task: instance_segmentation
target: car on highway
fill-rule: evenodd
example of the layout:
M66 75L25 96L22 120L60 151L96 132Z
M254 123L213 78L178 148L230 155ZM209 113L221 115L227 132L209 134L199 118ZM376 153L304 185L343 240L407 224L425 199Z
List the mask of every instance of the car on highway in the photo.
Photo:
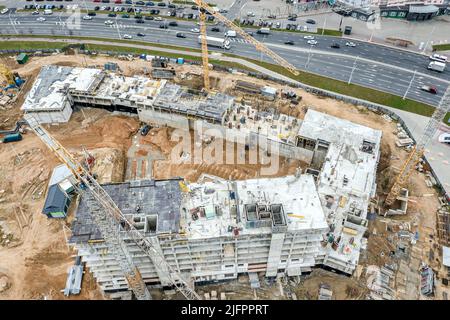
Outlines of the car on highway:
M442 143L450 144L450 133L443 133L438 137L438 141Z
M135 19L136 23L142 24L145 23L143 19L136 19L136 21Z
M332 48L339 49L340 48L340 44L338 43L332 43L330 47Z
M103 23L106 25L112 25L115 23L111 20L107 20Z
M155 17L154 21L155 20L156 21L160 21L164 20L160 17Z
M39 15L39 11L34 11L30 14L35 15Z
M198 33L201 31L197 28L194 28L190 30L190 31L194 33Z
M420 89L427 92L434 94L437 94L437 90L436 88L432 86L425 85L420 88Z
M289 45L294 45L294 41L292 40L287 40L289 41L285 41L284 44Z
M120 17L125 18L130 18L130 15L126 14L124 14Z
M170 23L169 21L169 26L178 26L178 23L175 21L171 21Z
M43 17L38 17L36 20L40 22L46 21L47 20Z
M124 37L122 38L127 39L132 39L132 36L130 35L126 34L122 36Z
M251 31L246 31L247 34L251 36L253 36L253 32Z
M152 16L145 16L144 19L147 20L154 20L154 17Z
M309 40L313 40L316 38L313 36L305 36L302 38Z
M213 32L220 32L220 28L216 27L214 27L210 30Z
M145 5L145 2L143 1L138 1L134 4L139 5L143 5L141 6Z
M165 7L166 5L166 3L162 2L160 2L156 5L160 7Z
M96 16L96 13L94 12L88 12L88 14L86 15L93 17L91 16Z
M443 55L435 54L434 54L429 57L430 59L435 61L442 62L446 63L448 59L448 57Z
M86 15L85 16L84 15L82 19L85 20L92 20L93 19L92 16Z
M296 21L296 17L289 17L288 20L291 21Z
M168 25L165 23L163 23L159 25L159 28L164 29L168 29Z
M137 36L141 37L145 37L145 34L143 33L137 33Z
M316 45L318 42L315 40L308 40L307 43L311 45Z
M357 45L353 42L346 42L346 46L350 47L354 47Z
M109 12L108 17L115 17L118 15L115 13L110 13Z
M316 21L312 19L307 19L306 22L308 24L316 24Z
M0 11L1 14L5 14L8 13L9 9L7 8L5 8Z
M181 38L186 38L186 35L184 33L178 32L176 35L176 37Z

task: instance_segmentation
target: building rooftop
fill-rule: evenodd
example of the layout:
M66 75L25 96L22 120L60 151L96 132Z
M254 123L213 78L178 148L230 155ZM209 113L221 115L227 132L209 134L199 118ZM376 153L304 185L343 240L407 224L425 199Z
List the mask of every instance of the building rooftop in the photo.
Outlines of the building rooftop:
M67 94L69 90L87 91L100 75L103 71L96 69L80 68L76 68L52 65L43 66L27 96L21 109L25 111L39 111L62 110L67 100Z
M335 240L339 239L336 249L332 249L332 241L322 250L331 257L357 264L360 252L364 242L363 237L367 224L367 210L370 198L375 195L376 187L376 174L379 157L382 131L373 129L309 109L301 126L299 135L313 139L319 139L329 143L324 162L318 178L318 190L322 204L330 229L329 236Z
M182 210L182 231L190 238L201 238L216 237L222 235L231 235L235 229L239 229L239 233L246 234L271 233L274 229L279 227L291 231L306 229L323 229L324 231L328 228L312 175L302 175L277 178L254 179L230 182L216 177L209 181L202 183L193 183L188 186L190 192L184 195ZM276 185L276 190L272 187Z
M179 183L181 179L176 178L167 180L143 180L121 183L107 184L101 185L123 213L138 229L142 228L144 232L155 233L171 233L179 231L180 217L181 191ZM75 220L72 224L72 235L70 242L80 243L95 240L101 240L102 236L94 223L86 204L85 198L83 196L76 211Z

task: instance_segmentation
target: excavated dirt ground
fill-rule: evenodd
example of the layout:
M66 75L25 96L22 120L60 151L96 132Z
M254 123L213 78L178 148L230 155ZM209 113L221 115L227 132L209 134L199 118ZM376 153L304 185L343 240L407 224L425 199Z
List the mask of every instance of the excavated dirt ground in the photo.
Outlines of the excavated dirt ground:
M0 146L0 235L8 235L0 245L0 299L65 299L60 290L64 288L68 268L73 262L75 253L67 249L62 221L47 219L41 212L52 168L60 163L33 133L26 133L22 141ZM136 117L117 116L99 109L85 109L84 114L76 111L68 124L52 126L48 129L60 142L80 160L83 158L82 145L96 158L93 171L98 174L100 182L123 181L127 162L127 151L131 144L131 137L137 133L140 124ZM300 90L295 90L303 99L297 107L281 99L273 104L264 100L258 103L261 108L274 107L283 112L302 119L308 107L323 112L383 131L378 181L380 196L393 183L392 178L406 157L407 152L395 146L396 125L367 110L330 99L313 95ZM154 150L163 155L166 159L153 161L153 177L162 179L179 175L193 182L203 173L217 175L223 178L242 179L257 177L261 165L173 164L167 159L174 145L170 140L171 128L153 128L146 137L139 136L139 144L144 147L136 150L136 156L145 156ZM4 59L12 69L28 80L13 105L0 112L0 129L10 128L21 118L20 105L42 66L48 64L102 67L105 62L116 61L125 75L144 73L150 64L142 60L122 61L107 57L91 57L76 55L56 55L42 58L34 57L24 66L19 66L11 59ZM413 173L410 186L411 200L407 217L392 218L397 220L418 218L421 240L425 247L431 245L428 236L434 234L436 209L438 204L436 196L427 196L435 191L425 186L423 174ZM335 297L339 299L357 299L362 297L362 290L354 280L322 270L316 270L304 280L301 286L294 290L299 299L316 299L319 285L323 281L331 286ZM389 250L392 246L381 231L385 225L377 219L369 228L370 233L375 228L380 236L370 236L366 263L380 265L386 262L379 252ZM210 71L218 90L245 97L242 93L233 90L233 83L239 79L283 89L279 84L273 83L236 74L221 73ZM69 299L102 299L91 275L86 271L83 282L82 293ZM278 176L295 173L296 168L306 166L296 161L281 159ZM176 67L178 74L199 73L200 67L185 65ZM280 299L278 289L272 289L259 292L257 297ZM248 285L241 282L240 286L250 291L241 294L243 298L251 299L255 297ZM65 223L69 223L72 218L73 212ZM208 285L201 288L208 291Z

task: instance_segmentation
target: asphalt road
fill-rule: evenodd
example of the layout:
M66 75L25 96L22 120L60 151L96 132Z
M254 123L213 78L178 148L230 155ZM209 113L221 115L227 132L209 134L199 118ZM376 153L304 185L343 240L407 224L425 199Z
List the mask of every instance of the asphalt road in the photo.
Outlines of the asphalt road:
M254 32L254 37L265 44L299 69L347 82L351 78L351 83L357 84L402 96L408 91L407 97L411 99L434 105L438 104L443 93L450 82L450 69L446 69L444 73L437 73L426 69L430 59L426 56L396 49L362 42L356 42L356 47L345 47L346 40L327 36L316 36L317 45L311 47L304 38L304 34L272 31L270 35L266 36L259 35ZM50 16L45 16L46 22L37 22L37 17L28 13L20 13L15 12L0 16L0 29L2 34L19 34L85 36L119 39L128 34L141 41L196 48L200 48L197 38L199 34L189 31L196 27L195 22L185 21L178 21L178 26L167 29L159 29L160 21L147 21L143 24L137 24L133 18L109 18L105 15L98 15L91 20L80 20L81 25L79 29L68 29L66 22L67 17L65 13L55 13ZM211 50L230 53L241 56L263 61L272 62L270 58L256 51L252 45L239 38L231 39L232 47L229 51L211 47ZM434 85L439 93L435 95L420 90L421 85ZM224 28L220 25L221 32L212 32L209 26L207 31L210 36L223 37ZM339 50L330 47L333 42L337 42L342 46ZM186 34L187 38L177 38L176 33L181 31ZM112 26L108 26L103 23L107 20L112 20L117 23ZM284 45L287 40L294 40L294 45ZM145 37L137 37L138 32L145 33Z

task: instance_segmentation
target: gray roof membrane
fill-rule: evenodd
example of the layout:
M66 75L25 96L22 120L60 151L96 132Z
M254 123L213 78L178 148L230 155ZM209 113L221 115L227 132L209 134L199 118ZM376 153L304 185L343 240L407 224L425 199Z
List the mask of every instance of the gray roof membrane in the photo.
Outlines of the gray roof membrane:
M124 215L132 214L135 216L157 215L157 224L156 233L178 233L180 224L180 209L182 196L179 182L182 178L176 178L167 180L143 180L120 183L103 184L102 186L119 208ZM83 243L89 241L103 239L101 234L94 222L91 214L88 209L84 198L82 197L80 201L71 227L72 231L72 236L69 243Z

